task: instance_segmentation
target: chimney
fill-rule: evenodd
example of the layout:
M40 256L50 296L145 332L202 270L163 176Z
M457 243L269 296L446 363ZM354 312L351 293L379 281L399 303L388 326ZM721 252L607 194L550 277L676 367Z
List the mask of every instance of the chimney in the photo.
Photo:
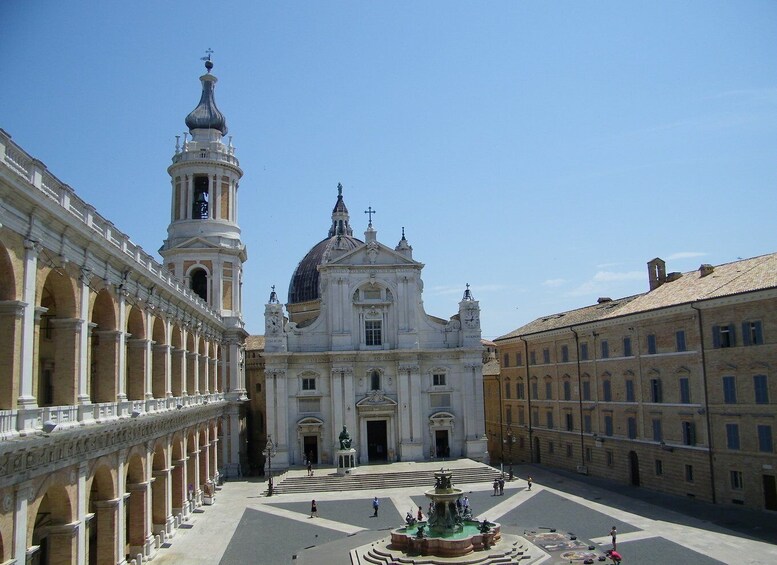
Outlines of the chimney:
M702 264L699 268L700 277L705 277L710 274L714 271L714 269L713 265L709 264Z
M665 262L659 258L655 258L647 263L649 276L649 287L651 291L654 290L666 282L666 277Z
M600 304L611 302L612 302L612 298L608 297L600 297L597 299L597 303Z

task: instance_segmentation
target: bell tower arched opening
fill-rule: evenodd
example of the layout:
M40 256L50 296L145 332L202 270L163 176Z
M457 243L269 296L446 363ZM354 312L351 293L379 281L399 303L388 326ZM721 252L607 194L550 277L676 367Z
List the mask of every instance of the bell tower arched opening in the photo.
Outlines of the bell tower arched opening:
M207 302L208 298L208 277L206 271L200 268L191 272L190 277L190 286L193 292L205 301Z

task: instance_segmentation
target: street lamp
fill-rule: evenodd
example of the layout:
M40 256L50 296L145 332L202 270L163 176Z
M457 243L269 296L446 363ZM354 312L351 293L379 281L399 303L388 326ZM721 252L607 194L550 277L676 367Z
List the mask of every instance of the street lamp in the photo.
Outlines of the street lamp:
M503 442L508 445L509 465L509 480L513 479L512 457L512 453L513 445L516 441L516 437L514 436L510 427L508 426L506 434L507 438L504 438Z
M268 485L268 496L272 496L273 490L273 486L272 465L271 467L272 458L276 455L277 451L276 446L272 440L270 435L268 434L267 442L263 453L266 457L268 465L269 478Z

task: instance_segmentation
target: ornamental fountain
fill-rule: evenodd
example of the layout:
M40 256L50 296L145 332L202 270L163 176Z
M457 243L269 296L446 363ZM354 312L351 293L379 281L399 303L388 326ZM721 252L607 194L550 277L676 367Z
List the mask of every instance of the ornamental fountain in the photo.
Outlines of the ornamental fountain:
M414 523L392 531L390 548L417 554L445 557L459 557L477 550L488 549L501 539L500 524L484 521L480 522L473 519L469 513L459 514L456 503L464 491L451 485L451 472L442 470L435 472L435 487L423 494L432 501L433 510L428 520Z

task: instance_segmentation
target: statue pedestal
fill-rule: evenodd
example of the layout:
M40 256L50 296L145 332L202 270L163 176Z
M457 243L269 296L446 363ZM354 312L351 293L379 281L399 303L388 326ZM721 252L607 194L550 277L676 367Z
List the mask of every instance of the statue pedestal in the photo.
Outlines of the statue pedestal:
M352 448L347 449L338 449L335 453L337 464L337 475L343 475L352 474L356 466L356 449Z

